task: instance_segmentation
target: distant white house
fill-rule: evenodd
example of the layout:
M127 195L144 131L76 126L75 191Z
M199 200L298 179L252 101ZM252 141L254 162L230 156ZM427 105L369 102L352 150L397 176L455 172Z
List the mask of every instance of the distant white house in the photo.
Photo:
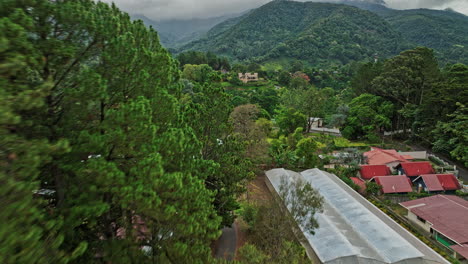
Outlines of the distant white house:
M328 128L324 127L324 122L323 118L315 117L310 117L308 121L308 132L316 132L329 134L334 135L341 135L340 130L336 128Z
M258 73L238 73L238 78L244 83L252 82L253 81L259 81L259 78Z

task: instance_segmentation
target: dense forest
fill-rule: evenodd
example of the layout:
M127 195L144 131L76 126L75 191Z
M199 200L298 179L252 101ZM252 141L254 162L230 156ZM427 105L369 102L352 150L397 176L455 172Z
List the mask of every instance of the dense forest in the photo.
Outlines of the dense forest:
M2 1L0 5L1 21L1 139L1 201L2 209L0 231L2 235L0 263L92 263L96 261L110 263L143 263L147 262L200 263L208 261L211 241L218 237L220 227L232 224L234 210L238 208L237 198L250 175L251 163L246 156L243 138L234 133L229 118L231 109L227 94L210 82L218 76L210 73L187 91L179 81L180 75L176 61L161 46L156 32L145 27L141 21L132 22L129 16L113 6L88 0L78 1Z
M353 61L372 60L376 57L387 58L404 50L421 46L426 46L436 50L436 55L442 65L459 62L468 63L468 40L465 33L468 29L468 18L464 15L449 11L425 10L393 10L378 4L348 1L344 2L346 5L307 2L281 1L273 1L240 17L228 20L216 26L208 32L206 37L181 47L180 51L193 50L214 52L242 62L277 62L285 59L299 59L312 66L325 66L347 64Z
M94 1L6 0L0 2L0 203L2 210L0 217L0 263L309 263L307 257L291 228L292 222L275 203L257 204L248 197L248 183L260 175L265 168L284 167L294 169L323 168L330 159L329 153L341 147L381 144L384 131L404 131L395 138L410 143L421 144L468 167L468 66L462 63L442 65L435 50L424 47L410 48L410 42L399 42L401 35L377 15L351 7L323 4L276 1L247 15L245 21L229 20L233 27L215 36L208 52L191 51L173 55L161 46L158 33L139 20L134 21L116 6ZM240 215L245 223L250 239L233 262L213 258L212 250L224 227L230 226ZM302 216L320 211L322 201L317 193L306 186L292 186L288 191L302 194ZM310 117L324 118L326 126L340 128L344 138L310 133ZM252 83L242 83L237 74L258 71L261 79ZM283 68L269 68L262 62L276 57L288 57ZM351 169L335 172L345 180L355 171ZM242 62L251 56L258 56L258 60ZM310 229L318 228L311 216ZM374 60L375 53L389 57ZM321 68L309 62L316 58Z

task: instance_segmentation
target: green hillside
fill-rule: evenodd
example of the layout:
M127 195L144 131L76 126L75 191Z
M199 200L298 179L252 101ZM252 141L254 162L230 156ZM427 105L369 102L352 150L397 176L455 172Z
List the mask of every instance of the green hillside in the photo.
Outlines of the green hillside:
M239 61L254 61L258 62L279 61L285 58L302 60L311 65L345 64L352 61L369 60L375 56L386 57L397 54L402 50L419 46L426 46L434 49L441 64L459 62L468 63L468 16L451 11L421 9L413 10L394 10L379 4L348 1L338 4L285 1L273 1L240 17L227 20L215 26L208 32L206 37L183 46L179 51L193 50L208 51L227 56Z
M196 40L204 36L212 27L229 19L236 18L242 14L230 14L223 16L208 18L180 19L155 21L143 15L135 15L131 17L134 19L139 19L143 21L146 26L151 26L157 30L162 44L167 48L175 48L188 43L194 40Z
M240 60L266 61L278 59L284 57L303 60L313 65L336 63L347 63L354 60L372 59L376 54L380 56L389 56L411 46L408 42L402 41L403 37L397 32L382 18L370 12L353 7L342 5L324 3L281 1L274 1L243 16L238 23L232 25L233 20L224 23L214 28L208 33L209 37L191 43L183 47L182 50L193 50L210 51Z
M396 31L400 32L406 40L410 41L416 45L429 47L435 50L440 63L442 64L459 62L468 63L468 17L462 14L449 10L433 10L427 9L399 10L391 9L379 4L357 1L345 1L341 3L355 6L375 13L382 17L390 23Z
M385 18L387 21L408 40L419 45L426 46L435 49L438 56L442 62L447 62L454 63L459 62L468 63L468 17L464 15L454 12L422 9L420 10L409 10L393 12Z

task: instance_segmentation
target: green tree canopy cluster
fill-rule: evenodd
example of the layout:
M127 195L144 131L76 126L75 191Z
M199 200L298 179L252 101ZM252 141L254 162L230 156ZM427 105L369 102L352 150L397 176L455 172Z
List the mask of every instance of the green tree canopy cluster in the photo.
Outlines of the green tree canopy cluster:
M402 131L403 136L407 135L412 139L443 153L448 154L466 164L466 126L466 120L463 119L464 107L468 101L468 66L461 64L448 65L444 68L440 69L433 50L423 47L405 51L398 55L382 63L370 64L365 64L361 66L351 83L352 89L358 98L377 96L393 105L395 111L393 115L386 115L390 120L389 124L386 119L375 119L377 123L385 124L386 131ZM383 112L387 104L380 102L375 105L374 110ZM350 114L360 109L355 105L350 104ZM349 137L360 135L349 130ZM366 113L360 113L359 116L363 117ZM366 122L367 125L374 122Z
M176 61L161 46L156 32L145 27L141 21L133 21L115 6L89 0L71 1L52 1L48 0L18 1L0 1L0 130L1 136L0 189L2 209L0 231L0 262L5 263L150 263L207 263L210 258L210 243L219 236L219 228L232 223L234 209L238 208L236 199L244 187L244 180L248 177L249 161L240 155L244 150L243 143L230 135L228 95L204 82L217 76L209 71L196 72L192 81L179 82L180 74Z
M177 59L182 67L187 64L193 64L197 65L206 64L216 70L224 70L228 71L231 69L231 65L226 57L217 57L214 53L210 52L206 52L188 51L189 52L184 52L177 55Z

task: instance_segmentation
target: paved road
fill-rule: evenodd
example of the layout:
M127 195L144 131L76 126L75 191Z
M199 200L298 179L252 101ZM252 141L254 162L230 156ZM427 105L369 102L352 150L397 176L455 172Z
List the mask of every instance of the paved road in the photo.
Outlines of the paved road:
M215 257L218 258L223 258L227 260L233 260L235 256L237 240L237 233L236 231L237 227L235 223L234 223L232 227L227 227L223 228L221 237L218 240L217 246L215 252Z

